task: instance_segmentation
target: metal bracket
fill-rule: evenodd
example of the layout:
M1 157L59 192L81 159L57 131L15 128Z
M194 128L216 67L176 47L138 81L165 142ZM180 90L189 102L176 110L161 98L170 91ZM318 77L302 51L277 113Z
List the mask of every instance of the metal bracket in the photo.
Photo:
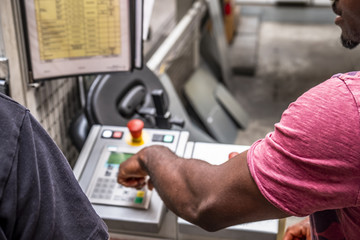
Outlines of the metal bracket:
M8 88L9 82L9 66L8 59L3 57L0 57L0 92L5 94L8 95L9 93L9 86Z

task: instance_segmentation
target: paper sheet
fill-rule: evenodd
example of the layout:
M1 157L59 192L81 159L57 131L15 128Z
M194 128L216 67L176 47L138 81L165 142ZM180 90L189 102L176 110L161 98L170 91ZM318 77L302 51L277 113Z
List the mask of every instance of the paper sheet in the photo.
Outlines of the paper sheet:
M129 0L81 0L77 1L67 0L25 0L26 7L28 34L33 75L34 79L50 78L59 76L74 75L99 72L120 71L125 71L129 70L131 66L130 53L131 49L130 44Z

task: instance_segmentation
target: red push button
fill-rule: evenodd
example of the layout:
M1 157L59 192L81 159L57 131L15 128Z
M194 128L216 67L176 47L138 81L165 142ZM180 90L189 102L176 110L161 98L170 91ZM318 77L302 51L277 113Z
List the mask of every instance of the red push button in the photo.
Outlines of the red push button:
M119 131L114 131L116 132L113 132L112 138L121 139L123 135L123 132Z
M142 130L144 126L144 122L142 120L138 119L133 119L128 122L127 126L133 138L133 141L138 142L140 142L142 139Z

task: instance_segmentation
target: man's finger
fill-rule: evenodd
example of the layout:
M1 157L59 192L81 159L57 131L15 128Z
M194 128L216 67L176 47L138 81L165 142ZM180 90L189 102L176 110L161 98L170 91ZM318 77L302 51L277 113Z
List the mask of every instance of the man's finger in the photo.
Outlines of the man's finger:
M124 178L118 177L118 183L127 187L131 187L136 188L140 186L145 184L145 178L141 177L142 178L133 178L135 177L128 178Z

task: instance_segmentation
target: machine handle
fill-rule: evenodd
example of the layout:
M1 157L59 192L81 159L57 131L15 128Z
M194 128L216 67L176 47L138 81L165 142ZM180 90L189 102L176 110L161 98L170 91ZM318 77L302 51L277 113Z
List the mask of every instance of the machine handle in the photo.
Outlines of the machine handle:
M167 112L167 110L165 106L164 93L165 92L161 89L154 89L151 94L152 96L156 111L156 114L159 116L164 116Z
M122 116L127 117L128 117L132 116L135 112L143 103L145 99L146 94L146 90L144 86L140 85L138 85L129 90L126 94L121 100L118 105L118 110Z
M185 121L184 120L177 117L172 117L170 121L171 126L172 125L176 125L182 128L184 127L185 123Z

